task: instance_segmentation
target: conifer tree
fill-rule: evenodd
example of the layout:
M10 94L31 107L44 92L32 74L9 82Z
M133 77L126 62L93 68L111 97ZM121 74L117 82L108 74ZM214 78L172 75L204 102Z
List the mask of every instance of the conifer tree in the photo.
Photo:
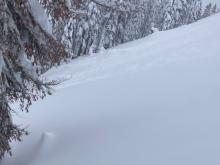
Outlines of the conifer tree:
M214 5L211 3L210 3L207 5L206 6L203 13L202 17L205 18L214 14L217 13L217 6L215 3Z
M19 102L22 111L28 111L29 107L32 103L40 98L44 98L47 94L51 94L50 87L53 83L46 83L38 79L38 73L44 71L56 63L60 62L60 60L66 56L63 47L45 32L35 20L30 11L30 6L26 0L1 0L0 3L0 159L7 153L12 154L10 142L14 140L21 140L21 136L28 133L24 129L13 123L12 118L12 113L15 112L10 105L12 103ZM33 63L41 64L41 68L33 67Z
M212 5L210 2L205 8L203 15L204 18L210 16L211 15Z
M215 4L212 9L212 14L218 13L217 12L217 5Z
M71 55L73 57L89 54L91 52L98 52L102 47L106 48L110 48L123 43L144 37L152 33L152 29L167 30L172 29L187 24L192 23L202 18L202 0L119 0L121 1L115 0L64 0L55 2L48 0L40 0L46 9L53 22L53 32L58 41L64 44L66 49Z

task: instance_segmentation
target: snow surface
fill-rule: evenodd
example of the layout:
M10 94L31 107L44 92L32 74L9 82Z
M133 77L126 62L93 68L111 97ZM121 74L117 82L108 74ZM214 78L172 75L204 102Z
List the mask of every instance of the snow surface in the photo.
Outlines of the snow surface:
M143 39L120 46L93 56L79 58L70 63L51 70L44 76L52 78L70 79L57 87L54 95L34 104L29 114L21 114L14 120L29 126L31 133L22 143L13 143L15 153L12 158L7 157L0 164L7 165L136 165L220 165L220 119L220 46L220 14L216 15L193 24L169 31L156 33Z

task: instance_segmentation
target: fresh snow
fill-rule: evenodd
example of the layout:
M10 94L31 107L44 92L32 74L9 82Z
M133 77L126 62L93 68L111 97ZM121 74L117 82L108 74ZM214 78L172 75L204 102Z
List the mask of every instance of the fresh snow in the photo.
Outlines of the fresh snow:
M31 7L31 11L36 20L47 33L52 34L52 24L49 20L47 15L45 11L38 1L39 0L28 0L29 3Z
M158 32L143 39L116 47L91 56L83 57L51 70L44 76L50 79L66 79L65 82L56 87L56 92L51 96L34 104L29 114L20 114L14 117L15 121L27 125L31 133L22 143L13 143L14 154L12 158L7 157L0 164L7 165L136 165L219 165L220 161L220 122L219 118L220 114L220 36L220 14L218 14L193 24L164 32Z

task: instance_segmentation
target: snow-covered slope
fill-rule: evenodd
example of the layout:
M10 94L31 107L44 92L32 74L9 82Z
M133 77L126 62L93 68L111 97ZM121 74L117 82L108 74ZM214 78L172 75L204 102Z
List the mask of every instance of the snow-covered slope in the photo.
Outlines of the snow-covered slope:
M25 122L32 134L25 138L23 143L13 144L15 153L12 158L6 158L0 165L148 165L219 165L220 161L220 119L220 46L220 14L219 14L193 24L169 31L156 33L146 38L120 46L93 56L79 58L71 63L52 70L46 74L51 78L69 79L58 87L54 95L36 103L32 107L30 113L25 116L21 113L22 117L16 118L16 122Z

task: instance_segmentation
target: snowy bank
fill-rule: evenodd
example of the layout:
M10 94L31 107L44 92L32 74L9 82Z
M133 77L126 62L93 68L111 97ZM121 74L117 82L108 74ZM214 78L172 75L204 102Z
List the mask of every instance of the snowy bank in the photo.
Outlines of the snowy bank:
M156 33L143 39L114 48L97 55L80 58L66 65L51 70L46 75L56 79L71 78L57 87L57 91L54 95L36 103L32 107L30 113L16 120L30 126L31 135L25 138L23 143L14 144L14 156L3 161L1 165L65 165L73 164L78 165L195 165L218 165L220 161L220 122L219 118L220 114L220 48L220 14L219 14L193 24L169 31Z

